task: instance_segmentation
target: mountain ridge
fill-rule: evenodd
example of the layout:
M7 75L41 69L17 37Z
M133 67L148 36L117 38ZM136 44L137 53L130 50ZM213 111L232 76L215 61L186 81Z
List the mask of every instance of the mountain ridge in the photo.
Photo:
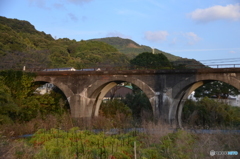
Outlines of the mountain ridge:
M126 39L118 37L106 37L104 38L91 39L89 40L97 41L101 41L113 46L118 49L118 51L123 53L127 55L130 59L134 58L134 57L143 52L152 52L152 48L148 46L144 45L140 45L134 41L130 39ZM154 49L154 53L161 53L165 55L170 61L175 61L181 59L181 57L162 51L158 49Z
M110 64L114 66L119 66L128 64L130 59L132 59L141 53L146 52L152 52L152 48L145 45L141 45L130 39L126 39L118 37L109 37L77 41L64 38L55 39L49 34L36 30L34 26L29 22L24 20L12 19L0 16L0 56L4 63L0 64L0 68L18 68L27 65L30 67L62 67L73 66L79 68L90 67L94 67L97 65L106 64ZM167 53L157 49L153 49L155 54L162 53L172 62L177 62L177 65L181 64L181 61L184 61L184 64L200 63L195 60L184 58Z

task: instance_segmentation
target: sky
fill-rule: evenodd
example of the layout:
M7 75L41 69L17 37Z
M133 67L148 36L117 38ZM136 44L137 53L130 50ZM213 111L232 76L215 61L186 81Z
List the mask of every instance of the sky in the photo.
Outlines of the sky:
M78 40L87 40L96 38L115 37L127 38L132 40L141 45L146 45L180 57L199 60L208 64L215 63L233 63L240 64L240 0L0 0L0 15L9 18L14 18L29 21L39 31L43 31L55 38L66 38Z

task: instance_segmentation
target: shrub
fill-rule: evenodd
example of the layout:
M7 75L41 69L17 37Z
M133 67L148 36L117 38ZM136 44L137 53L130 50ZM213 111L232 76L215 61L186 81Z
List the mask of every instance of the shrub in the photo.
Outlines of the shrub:
M239 117L240 112L240 108L231 106L225 103L213 100L206 97L196 102L191 100L187 100L183 108L182 117L184 122L192 126L209 127L239 127L240 125L240 115Z

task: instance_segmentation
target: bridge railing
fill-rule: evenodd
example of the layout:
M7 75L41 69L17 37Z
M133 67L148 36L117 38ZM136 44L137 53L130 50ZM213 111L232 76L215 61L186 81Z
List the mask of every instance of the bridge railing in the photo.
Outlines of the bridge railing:
M240 64L215 64L213 65L207 65L211 68L240 68Z

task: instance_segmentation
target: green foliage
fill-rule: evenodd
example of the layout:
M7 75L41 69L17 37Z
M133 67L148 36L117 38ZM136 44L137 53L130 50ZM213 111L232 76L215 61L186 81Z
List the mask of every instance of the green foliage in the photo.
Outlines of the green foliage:
M197 98L202 97L216 98L221 99L226 99L230 96L229 95L237 96L236 95L240 94L239 90L236 88L224 82L218 81L214 81L207 83L200 87L195 90L195 94L193 95Z
M173 65L175 69L192 69L205 68L206 66L201 63L198 61L197 61L194 59L180 58L182 59L178 59L174 61L172 61L172 65Z
M95 157L107 158L111 156L117 158L131 158L132 154L132 150L133 142L136 141L136 136L131 136L131 134L120 135L112 136L108 136L103 133L95 134L89 131L81 131L77 128L73 128L68 132L56 129L52 129L48 131L42 129L35 133L33 138L29 142L39 149L39 150L35 155L36 158L76 158L81 156L81 158L97 158Z
M77 128L73 128L67 132L57 129L46 130L42 129L35 133L30 142L35 148L34 158L77 158L81 156L82 159L89 158L120 158L129 159L134 158L134 141L136 144L137 158L146 159L151 159L155 158L158 159L177 158L181 159L190 158L195 154L193 150L198 139L195 135L188 133L184 131L178 131L174 133L170 133L167 135L160 138L156 139L155 143L150 145L145 140L149 137L145 134L136 134L136 132L130 132L126 134L122 134L110 136L103 133L95 133L88 131L82 131Z
M141 53L146 52L152 52L152 48L148 47L149 46L140 45L133 41L129 39L124 39L117 37L110 37L106 38L94 39L91 40L97 41L101 41L106 43L118 49L118 51L123 53L129 57L131 59L135 58L135 57ZM153 51L157 54L161 54L161 53L165 55L170 61L174 61L178 59L181 59L181 57L175 56L171 54L167 53L157 49L156 49Z
M187 123L192 126L210 127L229 126L239 127L240 125L240 115L239 117L240 108L238 107L233 107L222 102L219 102L206 97L201 100L196 102L195 102L191 100L186 101L183 110L182 114L183 122Z
M22 103L18 104L20 108L20 110L17 115L17 120L22 121L30 121L32 119L36 118L38 114L38 112L40 105L37 99L33 96L30 96L25 98L20 102Z
M8 95L11 102L11 107L8 108L4 107L0 107L6 111L9 109L12 110L12 109L16 111L11 112L11 114L7 114L8 116L14 120L18 119L27 121L31 119L36 117L38 112L37 111L37 107L38 109L39 105L36 99L32 96L31 96L33 92L32 85L34 74L24 72L20 71L13 71L9 70L11 71L4 71L0 72L0 76L2 80L3 85L8 88Z
M57 114L61 115L69 109L69 106L66 98L62 91L57 88L54 88L49 94L39 95L36 96L40 104L40 109L38 110L42 113L41 114L43 117L49 114Z
M1 71L0 74L0 123L3 124L7 122L22 121L29 121L34 118L40 115L44 117L48 114L62 114L65 110L65 103L61 102L63 95L55 92L49 94L41 95L34 93L35 89L36 89L33 82L34 74L20 71L13 71Z
M107 52L118 52L116 51L118 50L113 47L105 43L97 41L82 41L84 40L80 41L78 47L78 51L83 52L85 51L96 52L102 53Z
M101 122L101 120L94 124L93 125L94 128L99 129L119 128L125 128L130 126L131 125L132 117L132 112L130 108L121 101L117 99L112 99L114 100L110 100L102 102L99 112L99 119L105 119L106 122Z
M131 109L126 105L124 103L117 99L112 99L114 100L110 100L102 103L100 109L101 114L106 117L109 118L115 118L116 114L120 113L125 115L126 118L131 117L132 113Z
M0 77L0 124L12 123L13 122L11 118L12 114L13 114L17 113L19 109L15 103L14 102L13 98L12 98L10 89L3 83L2 77Z
M35 76L34 74L21 71L14 71L10 70L8 71L1 71L0 73L0 77L1 75L4 84L11 90L11 94L15 100L16 99L20 101L19 102L25 98L34 91L32 89L32 84L34 76Z
M143 112L150 114L150 120L153 117L152 112L152 108L148 98L144 92L141 89L134 85L132 85L133 87L133 93L131 94L127 94L125 98L125 99L122 100L124 104L126 104L132 111L133 118L137 120L140 120L142 115L143 115ZM149 118L149 116L146 116L145 119Z
M40 34L42 34L37 31L36 30L33 25L31 25L28 21L24 21L15 19L11 19L0 16L0 24L8 24L6 25L10 27L15 30L17 31L15 32L22 33Z
M10 19L0 16L0 55L4 62L0 64L0 69L22 69L25 65L27 69L29 68L64 67L74 67L78 69L90 67L108 66L112 67L113 66L127 65L129 61L127 57L112 46L100 41L85 41L83 40L78 42L75 40L71 40L66 38L54 40L51 36L44 33L36 30L33 25L28 22L15 19Z
M3 46L2 51L6 51L4 52L11 51L21 51L25 49L26 47L26 46L22 40L23 40L21 36L19 34L9 27L0 23L0 31L1 29L0 36L0 42L4 47Z
M194 154L193 151L194 144L196 141L196 137L192 134L190 134L185 131L179 131L175 133L171 133L165 136L161 139L160 143L157 147L159 151L160 151L164 158L180 158L178 159L192 158L190 157Z
M98 39L94 39L86 41L82 40L81 41L71 40L67 38L59 39L53 39L52 36L43 32L37 31L33 25L26 21L11 19L0 16L0 56L3 61L0 65L0 69L22 69L24 65L27 68L38 68L73 67L78 68L76 69L95 67L114 67L125 66L129 64L129 59L133 59L139 54L143 52L152 52L152 48L142 45L140 45L129 39L124 39L116 37ZM167 57L171 61L175 61L183 58L155 49L154 52L157 54L162 54Z
M120 53L113 47L105 43L96 41L85 41L81 40L83 41L77 42L77 47L75 44L75 52L72 51L72 56L76 58L80 58L86 67L100 66L102 65L106 66L107 65L109 66L124 65L128 64L128 59L124 54Z
M154 54L147 52L145 52L140 54L130 61L131 64L138 67L142 68L155 69L162 69L171 68L171 64L165 55L161 54Z

